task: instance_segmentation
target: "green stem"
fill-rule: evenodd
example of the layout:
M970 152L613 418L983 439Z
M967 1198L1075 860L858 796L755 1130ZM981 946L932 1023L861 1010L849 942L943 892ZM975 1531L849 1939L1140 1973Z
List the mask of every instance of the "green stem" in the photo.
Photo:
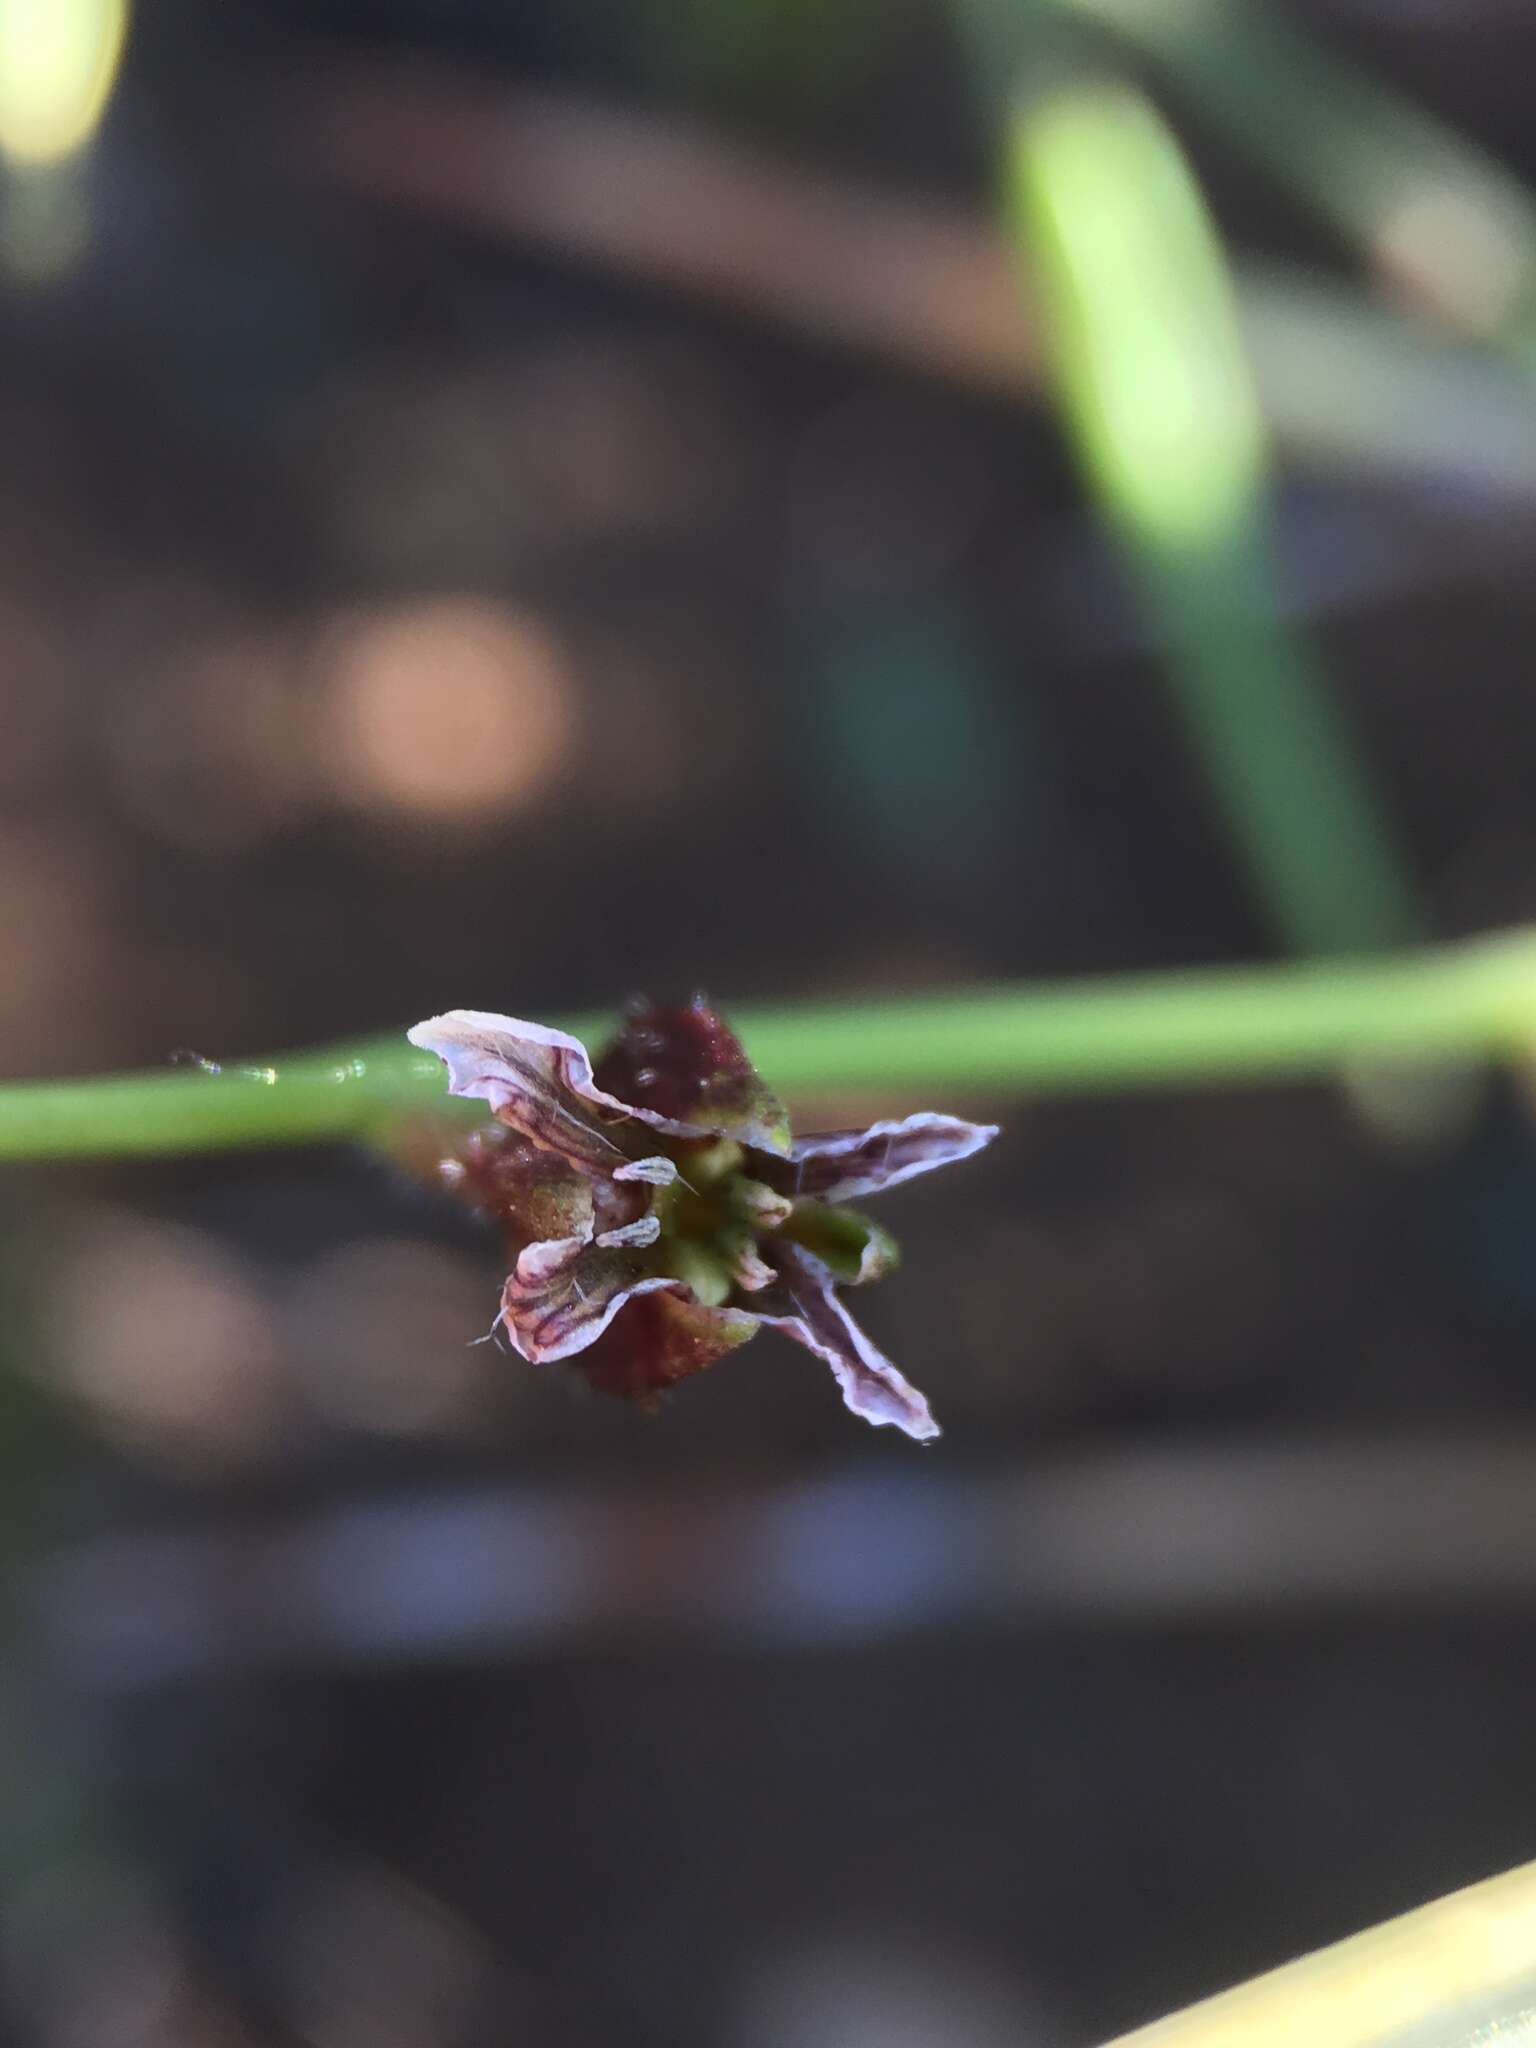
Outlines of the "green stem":
M1238 969L1177 971L1085 982L999 987L962 994L739 1014L743 1036L765 1073L788 1092L840 1088L921 1089L944 1097L1005 1092L1067 1094L1333 1076L1343 1064L1369 1057L1511 1054L1536 1044L1536 932L1522 932L1404 955Z
M1536 1045L1536 932L1523 931L1399 956L1235 969L1175 971L1091 982L998 986L941 995L810 1003L734 1012L743 1037L767 1077L792 1096L831 1091L909 1091L941 1104L1008 1094L1064 1094L1328 1077L1361 1058L1517 1056ZM0 1160L186 1153L297 1143L379 1139L410 1115L447 1109L441 1066L393 1033L221 1074L182 1071L0 1086ZM575 1018L565 1024L589 1042L603 1035L604 1020Z
M0 1159L25 1160L73 1157L172 1154L369 1137L410 1108L431 1103L442 1091L443 1068L435 1058L415 1051L399 1034L211 1072L198 1069L160 1070L63 1081L26 1081L0 1085Z

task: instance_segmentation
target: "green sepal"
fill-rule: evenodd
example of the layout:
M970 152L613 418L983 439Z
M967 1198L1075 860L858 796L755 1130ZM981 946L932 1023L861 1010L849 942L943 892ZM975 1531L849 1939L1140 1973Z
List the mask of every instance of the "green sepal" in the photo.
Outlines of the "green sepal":
M795 1202L788 1220L780 1226L779 1233L818 1257L841 1283L856 1285L877 1279L899 1263L899 1248L889 1232L856 1211L805 1197Z

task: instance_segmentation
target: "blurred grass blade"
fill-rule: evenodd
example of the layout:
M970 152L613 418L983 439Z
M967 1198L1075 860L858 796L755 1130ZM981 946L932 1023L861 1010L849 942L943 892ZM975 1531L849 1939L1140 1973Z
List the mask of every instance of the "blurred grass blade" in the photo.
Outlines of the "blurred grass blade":
M1267 420L1287 456L1314 467L1333 469L1355 482L1397 478L1421 485L1444 482L1477 493L1528 497L1536 474L1536 414L1525 375L1480 347L1429 333L1300 269L1247 266L1239 274L1239 303L1243 329Z
M1397 289L1436 317L1473 334L1501 340L1529 364L1536 360L1536 202L1521 182L1455 131L1317 44L1306 32L1261 6L1230 0L1054 0L1063 12L1106 25L1160 62L1206 117L1221 126L1241 150L1269 167L1355 243Z
M1266 527L1267 444L1226 266L1206 210L1173 136L1145 99L1120 85L1085 82L1059 88L1024 104L1010 122L1009 196L1032 269L1066 419L1101 514L1119 535L1170 657L1170 676L1236 846L1280 936L1301 951L1340 951L1399 945L1415 936L1416 919L1401 865L1350 736L1308 649L1279 618Z
M1536 2041L1536 1867L1534 1862L1462 1890L1122 2037L1109 2048L1482 2048Z
M1409 944L1419 935L1412 897L1342 714L1306 642L1279 617L1271 564L1247 528L1194 556L1181 550L1142 568L1143 601L1159 633L1191 736L1277 936L1301 953L1336 953Z
M899 364L904 371L992 393L1033 396L1041 382L1033 304L1005 238L966 208L850 180L825 165L812 170L668 117L604 108L578 93L372 57L366 63L314 64L284 136L310 177L384 205L409 209L737 314L788 332ZM1529 498L1536 489L1536 423L1524 378L1483 349L1411 326L1357 292L1317 277L1242 265L1237 291L1267 422L1285 450L1356 475L1462 480ZM987 84L1039 71L1025 11L970 4L961 15ZM395 136L430 128L436 153L401 152Z
M1024 107L1012 125L1012 187L1041 289L1055 372L1086 468L1101 505L1139 542L1160 546L1209 543L1246 518L1262 481L1265 459L1263 426L1239 338L1234 301L1215 236L1171 135L1143 97L1113 84L1085 84L1062 89Z

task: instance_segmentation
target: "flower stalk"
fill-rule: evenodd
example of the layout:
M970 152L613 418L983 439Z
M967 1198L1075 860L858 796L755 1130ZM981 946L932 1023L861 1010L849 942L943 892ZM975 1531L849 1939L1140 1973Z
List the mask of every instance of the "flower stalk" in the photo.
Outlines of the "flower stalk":
M793 1098L850 1091L941 1090L947 1101L1328 1079L1372 1058L1522 1058L1536 1043L1536 932L1522 930L1384 957L1173 971L1074 982L997 984L939 994L732 1008L750 1055ZM211 1072L188 1067L74 1080L0 1083L0 1161L170 1155L286 1145L376 1140L412 1111L448 1107L439 1061L393 1033ZM578 1037L602 1038L604 1019L561 1018Z

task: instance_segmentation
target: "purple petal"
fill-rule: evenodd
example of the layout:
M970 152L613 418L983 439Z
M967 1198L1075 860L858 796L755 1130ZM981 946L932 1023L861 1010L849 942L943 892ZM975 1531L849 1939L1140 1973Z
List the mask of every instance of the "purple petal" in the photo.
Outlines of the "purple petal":
M576 1237L535 1243L525 1247L504 1287L501 1320L515 1351L533 1364L565 1359L593 1344L607 1329L621 1308L636 1296L676 1284L662 1277L637 1278L634 1263L616 1251L593 1247L587 1239Z
M865 1130L814 1134L796 1140L791 1148L792 1174L777 1176L782 1185L796 1194L833 1202L859 1199L980 1151L998 1134L998 1126L978 1125L938 1113L917 1113L899 1121L879 1121Z
M916 1440L930 1440L941 1433L925 1399L861 1331L835 1294L832 1273L822 1262L794 1246L784 1246L781 1260L782 1276L795 1308L793 1314L761 1316L762 1323L779 1329L823 1358L831 1366L849 1410L876 1426L895 1426Z
M595 1085L590 1057L577 1039L551 1028L490 1013L458 1009L416 1025L407 1034L411 1043L438 1056L448 1066L450 1093L486 1100L497 1117L537 1144L592 1172L661 1182L663 1170L659 1161L636 1157L640 1140L635 1123L677 1137L714 1136L712 1127L677 1120L640 1106L632 1106Z

